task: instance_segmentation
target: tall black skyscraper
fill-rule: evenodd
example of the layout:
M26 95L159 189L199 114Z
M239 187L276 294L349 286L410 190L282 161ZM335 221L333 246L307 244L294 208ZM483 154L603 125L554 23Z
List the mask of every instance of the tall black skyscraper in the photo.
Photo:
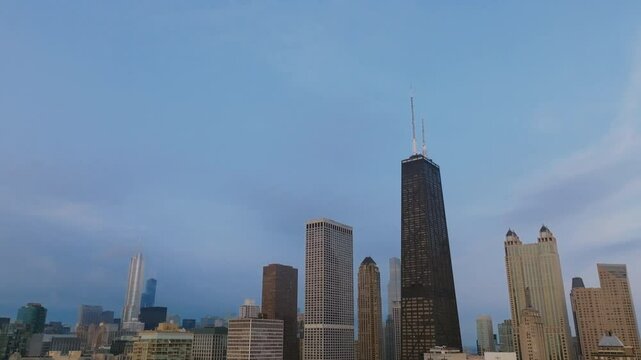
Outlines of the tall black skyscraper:
M423 354L436 346L445 346L461 349L461 339L446 219L439 166L426 156L425 143L423 138L423 153L419 154L416 150L415 136L413 136L413 155L402 161L401 248L401 360L416 360L423 359ZM412 124L414 129L413 98L412 100Z
M155 300L157 284L157 279L151 278L146 281L145 286L145 290L141 297L141 308L152 307L155 305Z

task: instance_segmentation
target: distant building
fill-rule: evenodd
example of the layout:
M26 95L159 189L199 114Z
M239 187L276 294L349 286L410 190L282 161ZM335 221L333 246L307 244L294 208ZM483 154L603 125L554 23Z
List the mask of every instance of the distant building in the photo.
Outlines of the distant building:
M468 358L466 354L457 349L450 348L444 347L435 347L431 349L430 348L429 352L423 354L423 360L465 360Z
M0 317L0 328L6 325L9 325L11 319L7 317Z
M134 333L136 333L144 330L145 326L145 324L139 321L131 321L129 322L125 322L121 324L121 329L124 331L128 331Z
M608 333L601 338L598 344L596 351L592 352L590 356L584 360L627 360L638 359L638 353L636 356L633 347L629 346L625 346L623 342L617 337L611 333Z
M477 354L482 355L486 352L495 352L493 326L491 316L487 315L482 315L476 318L477 342Z
M30 332L35 333L43 333L46 321L47 309L38 303L28 303L28 304L20 308L17 313L16 322L25 325Z
M484 360L517 360L517 357L515 352L485 352L484 356Z
M575 330L578 337L578 345L584 360L597 351L599 343L605 335L611 332L624 343L631 347L635 354L641 355L641 348L639 340L639 334L635 311L626 266L614 264L597 264L600 283L601 288L586 288L581 278L573 278L573 287L571 293L572 310L574 317Z
M306 224L305 281L305 311L304 360L354 360L354 334L353 257L353 231L351 227L328 219L310 220Z
M175 324L161 323L156 331L144 331L140 333L138 338L133 344L133 348L131 356L131 360L190 360L192 351L193 334L179 329Z
M386 355L386 360L400 360L400 312L401 290L401 263L400 259L396 257L389 258L389 273L387 311L388 309L388 317L386 323L385 337ZM395 316L395 306L399 308L397 313Z
M131 258L128 277L128 284L122 318L122 324L137 320L140 313L140 308L142 289L142 281L144 274L144 262L142 254L140 252Z
M167 316L167 307L145 307L140 310L139 322L144 323L144 330L153 330L157 328L160 323L165 323Z
M227 360L283 360L283 320L267 319L244 318L244 319L229 320L229 329L227 343Z
M166 322L169 323L176 324L174 325L180 326L181 324L181 319L179 315L173 314L175 315L168 315L167 318Z
M59 352L63 355L65 355L72 351L83 351L83 343L80 338L73 334L67 335L45 335L43 341L45 348L44 353L51 351L55 352Z
M520 360L526 360L524 353L531 351L521 348L522 344L530 341L524 337L521 331L525 319L521 313L525 312L530 315L528 321L534 321L533 310L538 312L544 333L542 339L545 343L546 351L551 360L572 360L572 353L571 340L565 293L563 283L560 260L557 247L557 241L553 234L546 226L541 226L537 243L529 244L522 243L517 234L511 230L507 232L504 244L505 248L507 277L513 327L515 351L520 356ZM526 289L530 290L531 307L526 306ZM531 323L524 327L532 331Z
M142 308L151 307L155 307L155 302L157 283L157 279L151 278L146 281L145 286L145 290L141 296L141 303L140 307Z
M228 329L223 327L216 328L211 328L195 329L192 347L191 360L225 360L227 355L227 343Z
M299 356L297 312L298 304L297 300L298 296L298 270L290 266L278 264L271 264L263 267L262 302L261 300L262 313L266 319L278 319L283 320L284 331L283 354L283 360L298 360Z
M102 320L103 309L102 306L96 305L79 305L78 316L77 326L88 326L92 324L98 325Z
M182 328L186 329L187 330L195 329L196 327L196 320L194 319L183 319L182 322Z
M101 321L102 323L113 324L114 322L114 311L107 310L109 311L103 311L101 315Z
M514 340L512 326L512 319L506 319L502 323L498 324L498 330L500 349L501 352L514 352L514 347L513 342Z
M382 307L380 289L380 275L378 267L371 257L366 257L362 262L359 268L358 279L358 360L383 360Z
M244 303L239 308L239 318L241 319L252 318L258 318L258 317L260 313L260 306L256 305L254 300L252 299L245 299Z

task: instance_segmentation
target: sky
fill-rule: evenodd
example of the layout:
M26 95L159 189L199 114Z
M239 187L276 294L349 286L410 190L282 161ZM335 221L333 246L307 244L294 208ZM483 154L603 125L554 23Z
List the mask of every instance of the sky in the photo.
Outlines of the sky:
M375 1L64 1L52 2L7 0L0 3L0 274L0 315L14 318L18 307L27 302L42 302L49 310L48 319L74 323L79 304L98 304L121 313L130 256L141 250L146 258L145 276L158 278L157 303L186 318L233 314L246 297L260 301L262 266L275 262L299 268L299 306L303 308L304 222L324 216L354 226L354 264L370 255L380 266L385 300L389 257L400 255L400 161L411 154L409 94L414 93L418 118L425 118L428 154L441 168L463 341L469 346L475 343L475 316L489 313L496 323L510 317L502 246L507 228L513 228L525 242L535 242L541 224L546 224L558 238L566 293L574 276L583 276L587 286L598 286L596 263L626 263L638 311L641 305L641 51L640 1L491 2Z

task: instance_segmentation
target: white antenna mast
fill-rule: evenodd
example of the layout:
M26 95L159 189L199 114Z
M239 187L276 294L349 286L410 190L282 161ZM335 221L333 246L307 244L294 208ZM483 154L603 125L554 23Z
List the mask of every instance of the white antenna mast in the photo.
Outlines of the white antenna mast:
M417 149L416 138L415 129L415 125L414 104L413 97L412 95L410 96L411 108L412 129L412 147L413 155L414 155L418 154Z
M421 118L422 124L422 155L426 157L427 157L427 151L425 137L425 129L424 118Z

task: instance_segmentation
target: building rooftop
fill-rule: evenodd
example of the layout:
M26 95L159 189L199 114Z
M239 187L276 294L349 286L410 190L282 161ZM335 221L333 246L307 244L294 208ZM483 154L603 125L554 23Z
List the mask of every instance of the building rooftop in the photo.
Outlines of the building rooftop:
M362 261L361 266L365 265L369 265L370 264L376 265L375 261L370 257L368 256Z
M598 346L601 347L619 347L623 348L624 346L623 342L616 336L611 333L608 334L603 336L599 342Z

